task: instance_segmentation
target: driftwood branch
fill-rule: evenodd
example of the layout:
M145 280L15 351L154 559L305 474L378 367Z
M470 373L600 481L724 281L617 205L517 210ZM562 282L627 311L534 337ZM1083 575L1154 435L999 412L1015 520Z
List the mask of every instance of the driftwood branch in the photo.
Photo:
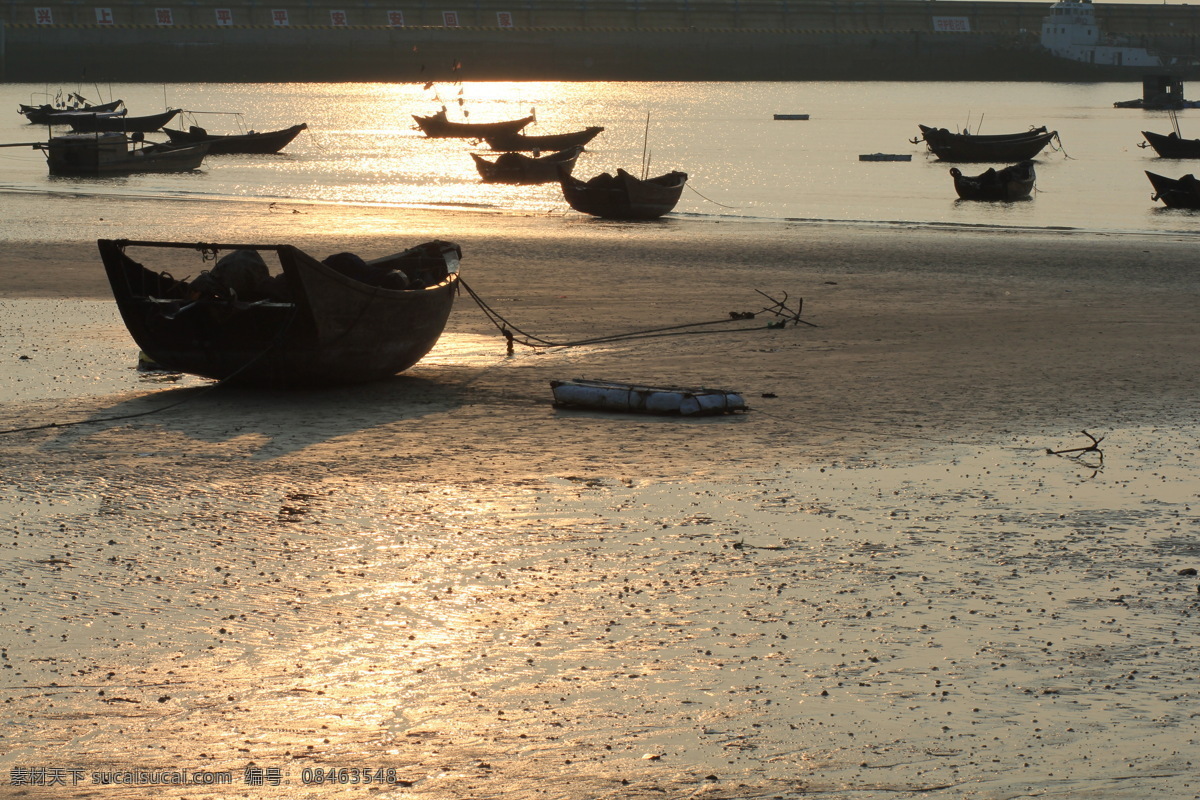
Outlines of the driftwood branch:
M1068 457L1077 459L1082 457L1086 453L1097 453L1102 463L1103 461L1103 451L1098 447L1105 437L1102 436L1098 438L1094 436L1084 429L1082 433L1092 441L1091 445L1084 447L1072 448L1057 450L1047 449L1047 454L1054 455L1068 455Z

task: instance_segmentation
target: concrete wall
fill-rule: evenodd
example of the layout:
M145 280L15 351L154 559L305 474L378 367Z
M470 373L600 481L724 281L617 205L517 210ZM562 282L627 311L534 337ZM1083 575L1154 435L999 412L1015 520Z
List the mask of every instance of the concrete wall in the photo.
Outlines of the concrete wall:
M1048 3L966 2L959 0L725 0L468 0L354 0L158 0L153 4L98 5L106 0L33 4L11 1L1 6L8 22L0 28L0 80L37 82L87 80L118 81L503 80L948 80L1127 80L1131 77L1049 58L1035 43ZM1200 54L1200 19L1190 6L1098 5L1106 32L1127 35L1174 53ZM955 32L935 30L947 18L967 29Z

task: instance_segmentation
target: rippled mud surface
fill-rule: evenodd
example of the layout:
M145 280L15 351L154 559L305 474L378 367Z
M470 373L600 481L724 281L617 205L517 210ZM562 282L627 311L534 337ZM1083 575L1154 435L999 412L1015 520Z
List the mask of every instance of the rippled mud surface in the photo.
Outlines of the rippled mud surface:
M233 787L180 787L178 796L676 797L895 796L1131 798L1195 796L1197 612L1197 564L1194 466L1182 455L1160 452L1155 431L1133 431L1107 442L1100 468L1020 442L915 466L833 465L764 474L740 483L567 477L504 483L408 482L335 473L303 479L263 469L204 469L201 483L157 457L146 457L153 481L128 473L56 479L49 468L62 452L47 438L40 466L4 480L0 500L9 546L3 568L4 766L84 770L70 796L149 797L147 787L95 786L92 775L125 768L229 772ZM390 786L349 784L361 774L317 771L393 768ZM246 787L246 768L275 769L281 786ZM28 787L28 796L53 796L62 789Z
M0 408L0 796L34 798L1197 798L1199 565L1197 429L1182 367L1173 391L1130 382L1110 394L1050 376L1063 396L991 387L964 397L955 367L932 361L919 390L940 401L915 401L882 355L859 387L828 385L838 375L861 375L835 363L822 381L820 340L781 337L754 341L726 360L689 341L669 353L675 369L712 363L713 375L754 390L751 413L696 421L553 410L546 380L575 374L582 357L570 352L508 359L472 330L454 330L409 374L377 386L296 395L234 391L191 378L143 378L131 369L134 353L108 305L37 303L7 305L5 405ZM591 374L652 369L652 345L589 350ZM1086 411L1099 448L1063 419ZM47 320L65 314L71 331L46 337ZM1157 358L1183 364L1187 351L1161 348Z

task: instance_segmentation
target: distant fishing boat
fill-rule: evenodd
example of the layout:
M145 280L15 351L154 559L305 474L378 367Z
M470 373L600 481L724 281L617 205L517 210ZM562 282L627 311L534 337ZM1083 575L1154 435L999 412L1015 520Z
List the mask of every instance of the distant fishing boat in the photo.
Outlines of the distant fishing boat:
M951 162L969 162L1012 163L1033 158L1058 136L1057 131L1050 131L1044 126L1017 133L984 135L953 132L947 129L920 125L921 137L910 140L914 144L924 141L928 148L939 160Z
M1034 187L1036 175L1033 161L1026 160L999 170L991 168L976 176L964 176L958 168L950 168L955 189L960 199L967 200L996 201L1010 202L1029 198Z
M535 120L530 116L519 119L487 123L454 122L448 119L444 109L431 116L412 115L418 126L428 138L470 138L482 140L489 136L495 136L516 133Z
M578 145L558 152L539 157L529 156L516 152L505 152L493 161L474 153L470 154L483 181L487 183L526 184L536 184L551 183L559 180L560 173L570 175L584 147Z

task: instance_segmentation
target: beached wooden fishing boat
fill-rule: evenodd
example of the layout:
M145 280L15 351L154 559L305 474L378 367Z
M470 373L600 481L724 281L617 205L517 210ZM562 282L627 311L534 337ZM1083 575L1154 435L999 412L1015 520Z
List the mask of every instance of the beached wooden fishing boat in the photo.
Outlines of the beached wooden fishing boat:
M991 168L978 175L972 176L963 175L958 168L950 168L955 190L960 198L966 200L997 201L1009 202L1029 198L1035 185L1036 175L1033 161L1026 160L999 170Z
M202 127L192 126L186 131L163 127L163 131L173 144L191 144L208 143L210 155L237 154L274 154L290 143L303 131L307 129L306 122L281 130L265 132L250 131L243 134L212 134Z
M71 106L58 106L49 104L35 105L19 104L21 114L25 116L30 123L37 124L51 124L55 116L64 114L85 112L86 113L106 113L115 112L123 106L123 101L118 99L107 103L91 104L76 95L72 96L78 98L79 105Z
M604 127L589 127L584 130L559 134L529 135L522 133L515 133L485 136L484 139L491 150L501 152L559 151L575 146L583 146L593 140L600 132L604 131Z
M443 331L457 290L460 247L450 242L434 241L368 262L345 252L320 261L291 245L202 244L99 239L98 246L119 311L135 342L152 361L167 369L258 387L290 387L347 384L388 378L412 366L433 348ZM211 269L190 280L176 280L166 271L172 250L191 249L209 258L226 253ZM129 256L130 250L144 251L155 260L148 268ZM275 253L281 271L272 273L261 254Z
M658 387L599 380L574 379L550 381L555 406L591 410L690 416L714 415L746 411L747 407L742 396L733 392L714 389L667 387Z
M1166 135L1148 131L1142 131L1147 143L1139 143L1139 146L1150 146L1159 157L1174 159L1195 159L1200 158L1200 139L1188 139L1182 138L1174 131Z
M207 151L207 145L179 146L163 143L145 144L140 133L128 136L124 133L107 132L103 133L75 133L52 137L46 142L30 144L33 148L42 150L46 156L49 174L53 176L101 176L155 172L183 172L200 168Z
M489 136L493 136L516 133L533 121L535 117L531 116L520 119L486 123L455 122L448 120L446 112L442 110L431 116L412 115L418 126L428 138L469 138L482 140Z
M955 133L943 128L936 128L920 125L921 136L910 141L915 144L924 141L930 151L941 161L956 162L1011 163L1034 158L1058 135L1056 131L1048 131L1044 126L1026 132L1010 134L986 135Z
M671 211L677 204L687 180L687 173L675 171L657 177L644 180L637 179L622 169L618 169L615 176L605 172L584 182L567 174L560 174L560 184L568 204L575 210L602 218L632 220L656 219Z
M156 132L182 112L180 109L170 109L153 115L133 117L123 114L117 115L86 112L73 112L63 115L61 121L70 125L75 132L102 132L106 131L137 132Z
M1162 175L1146 171L1146 174L1154 189L1152 200L1161 200L1168 208L1195 209L1200 209L1200 182L1190 173L1175 180Z
M559 180L560 173L570 175L574 168L578 157L583 151L583 146L575 146L562 151L539 157L528 156L517 152L509 152L503 153L493 161L474 153L470 154L483 181L487 183L530 184L552 183Z

